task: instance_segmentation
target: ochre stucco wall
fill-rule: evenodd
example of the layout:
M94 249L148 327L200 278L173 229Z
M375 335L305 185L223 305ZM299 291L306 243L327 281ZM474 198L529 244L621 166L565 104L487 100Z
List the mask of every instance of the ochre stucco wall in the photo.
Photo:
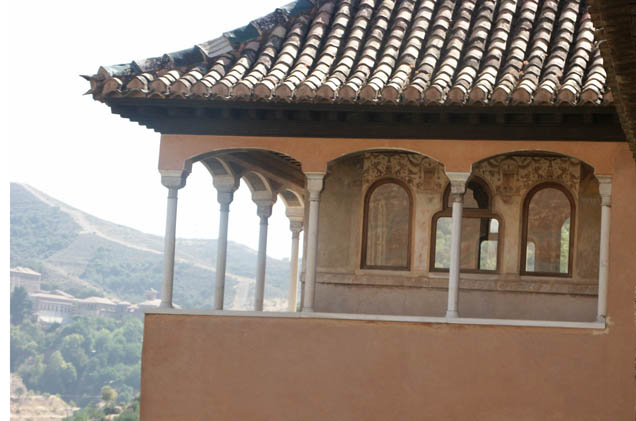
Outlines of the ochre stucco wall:
M541 420L633 420L633 351L617 327L607 331L506 327L462 326L411 323L198 316L148 315L145 324L141 402L142 420L277 420L436 420L536 421Z
M578 420L633 421L636 390L634 363L636 345L634 304L636 269L636 166L626 144L573 142L517 142L464 142L451 149L452 141L438 141L438 158L447 165L446 170L465 170L466 163L512 149L533 148L571 154L591 164L599 174L613 174L608 303L608 328L599 330L324 320L170 315L150 315L146 316L142 360L141 413L144 421L178 420L480 420L495 421ZM200 140L186 139L177 155L172 153L182 140L162 140L162 165L182 165L171 160L181 153L191 157L210 146L196 145ZM293 157L302 161L304 170L322 170L316 162L325 163L353 145L342 146L334 140L334 151L317 153L312 147ZM225 140L215 143L219 147L257 146L256 140L238 144ZM311 152L322 157L314 161L307 158ZM307 143L294 142L301 151ZM434 145L432 140L421 144Z
M545 141L496 141L480 140L468 141L462 140L410 139L344 139L264 137L197 135L165 135L161 136L159 168L169 170L180 170L203 154L221 150L238 149L263 149L285 154L300 162L304 172L321 172L326 171L328 163L340 157L359 151L377 149L398 149L415 152L428 156L444 164L446 171L469 171L473 163L495 155L517 151L526 151L541 150L564 154L578 158L595 168L596 174L611 174L613 164L613 156L620 151L630 153L627 144L623 142Z

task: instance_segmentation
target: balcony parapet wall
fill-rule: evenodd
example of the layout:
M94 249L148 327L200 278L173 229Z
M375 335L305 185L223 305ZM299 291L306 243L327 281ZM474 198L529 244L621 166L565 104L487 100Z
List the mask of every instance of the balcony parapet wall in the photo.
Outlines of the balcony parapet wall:
M463 420L556 419L554 414L562 414L566 420L629 419L633 414L633 352L621 344L622 336L598 323L570 323L506 321L503 327L480 320L357 315L240 313L232 312L160 310L146 314L142 369L141 408L142 420L225 420L230 419L275 420L376 419Z

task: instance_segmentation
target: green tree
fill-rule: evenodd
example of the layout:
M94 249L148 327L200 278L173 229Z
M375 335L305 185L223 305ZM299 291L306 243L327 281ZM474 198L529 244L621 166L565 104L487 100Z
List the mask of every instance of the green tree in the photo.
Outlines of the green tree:
M65 361L60 351L56 351L52 353L47 362L46 368L44 371L41 383L42 391L50 393L66 393L69 387L74 384L77 379L77 372L73 364Z
M43 355L40 354L33 358L31 358L21 365L17 371L22 378L24 382L28 389L35 390L41 389L38 387L43 377L46 366L43 360Z
M108 402L112 402L116 401L117 397L117 393L115 389L108 385L106 385L102 387L101 392L101 397L103 401Z
M78 370L78 376L80 376L88 362L89 359L84 350L83 346L86 340L80 333L75 333L64 337L62 340L59 348L64 359L72 364Z
M26 289L23 287L16 287L11 294L10 299L10 319L12 324L19 324L21 323L32 314L32 303L29 298Z
M140 417L139 404L139 396L137 396L128 404L124 410L114 421L139 421Z
M20 365L29 359L37 356L40 352L40 348L36 338L20 326L11 326L10 331L10 368L11 372L16 371Z

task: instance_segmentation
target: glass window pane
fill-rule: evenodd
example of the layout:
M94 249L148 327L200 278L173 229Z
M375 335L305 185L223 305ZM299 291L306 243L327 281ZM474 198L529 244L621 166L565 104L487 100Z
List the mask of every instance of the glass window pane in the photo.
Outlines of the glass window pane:
M440 217L437 221L435 243L435 256L434 267L437 269L448 269L450 262L450 253L451 231L451 217Z
M491 270L493 271L497 269L497 258L498 242L495 240L487 240L481 242L480 251L480 270Z
M555 188L544 188L533 195L528 207L527 222L526 272L551 273L559 273L564 274L568 273L569 261L570 229L571 205L565 193ZM532 258L529 257L530 244L533 244Z
M410 200L408 194L402 186L394 183L385 183L374 189L368 202L366 266L378 266L404 268L408 265L410 217Z
M490 224L490 233L495 234L497 234L499 230L499 223L497 219L491 219Z
M495 219L487 218L463 218L462 223L462 234L460 264L461 269L470 270L497 270L497 264L498 236L489 232L490 227ZM451 222L451 217L440 217L437 221L435 244L435 255L434 268L439 269L448 269L450 264Z
M526 248L526 271L530 272L534 271L535 257L535 246L534 242L528 242Z

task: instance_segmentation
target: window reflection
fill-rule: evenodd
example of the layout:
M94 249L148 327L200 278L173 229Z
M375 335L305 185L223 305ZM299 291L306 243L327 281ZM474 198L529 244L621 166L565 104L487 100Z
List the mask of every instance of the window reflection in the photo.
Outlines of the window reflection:
M495 225L498 229L498 221L493 218L477 218L467 217L462 219L462 232L460 265L461 269L469 270L488 271L493 271L497 269L498 244L498 233L490 230ZM434 269L448 269L450 265L451 217L439 217L436 224Z
M538 188L529 194L526 200L525 213L525 272L529 272L541 274L569 274L571 244L570 223L572 216L572 202L563 189L552 185L548 185Z
M405 269L409 267L410 210L411 206L409 194L403 186L395 182L389 181L383 181L370 188L367 194L365 222L365 235L366 245L363 258L363 266L371 268L386 268Z
M495 215L490 209L490 196L487 184L475 176L467 184L464 196L460 264L461 270L474 271L494 271L498 270L499 221ZM434 229L434 238L433 243L434 251L431 265L433 270L448 270L450 263L451 224L452 210L452 198L450 192L450 186L448 186L444 194L444 209L433 217Z

